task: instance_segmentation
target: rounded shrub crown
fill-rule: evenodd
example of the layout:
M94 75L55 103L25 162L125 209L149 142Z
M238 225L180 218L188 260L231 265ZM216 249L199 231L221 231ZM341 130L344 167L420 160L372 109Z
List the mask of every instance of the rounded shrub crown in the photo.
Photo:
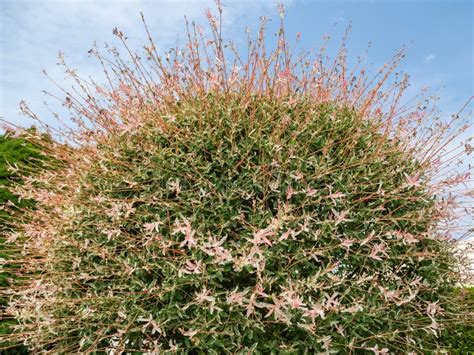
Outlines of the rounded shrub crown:
M286 45L281 29L278 49L267 57L260 41L252 47L250 60L243 70L226 68L217 20L209 14L215 41L206 45L216 51L216 60L200 67L199 35L190 38L188 51L165 64L149 47L150 61L161 75L153 83L142 65L136 63L139 75L125 68L111 90L96 86L96 98L89 98L85 107L67 97L68 105L85 118L72 133L76 144L49 143L54 168L28 180L17 192L38 202L36 208L26 212L9 240L23 246L23 280L14 291L9 310L20 323L16 337L37 350L68 352L88 351L133 352L184 351L194 353L348 352L371 351L375 353L438 350L437 335L459 310L450 295L459 277L459 264L440 224L450 219L453 201L444 199L443 188L463 181L459 174L437 186L433 182L434 157L422 151L413 139L415 115L399 117L393 112L384 113L384 78L372 89L361 79L348 80L341 52L334 68L317 67L309 78L285 57ZM426 146L433 141L422 137L418 143ZM425 124L419 111L415 111L420 125Z

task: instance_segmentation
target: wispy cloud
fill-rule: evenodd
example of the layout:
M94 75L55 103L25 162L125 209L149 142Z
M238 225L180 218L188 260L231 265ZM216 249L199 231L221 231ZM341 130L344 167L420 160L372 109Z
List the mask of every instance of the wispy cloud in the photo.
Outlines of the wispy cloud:
M427 55L423 58L423 62L426 64L427 64L431 63L434 60L436 59L436 54L432 53L431 53Z

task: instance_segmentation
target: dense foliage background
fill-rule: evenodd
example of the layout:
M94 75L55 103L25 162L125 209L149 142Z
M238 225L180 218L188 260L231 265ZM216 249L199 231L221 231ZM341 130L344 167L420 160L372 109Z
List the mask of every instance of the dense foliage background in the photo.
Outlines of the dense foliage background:
M455 297L461 295L466 313L466 318L463 320L464 312L460 313L460 321L454 324L449 324L446 330L442 335L441 342L447 347L449 354L469 354L474 347L474 322L471 315L474 313L474 287L466 287L468 288L458 289L455 291L456 295Z

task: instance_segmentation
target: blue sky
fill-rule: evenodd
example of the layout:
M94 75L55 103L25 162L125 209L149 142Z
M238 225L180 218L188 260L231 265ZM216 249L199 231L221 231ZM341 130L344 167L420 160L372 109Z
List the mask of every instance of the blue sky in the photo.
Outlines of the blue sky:
M46 69L56 81L63 82L65 76L56 66L58 50L64 52L71 65L84 75L101 76L96 62L88 57L87 53L93 42L117 44L111 30L116 26L129 36L133 47L139 49L146 39L140 22L139 11L143 10L156 40L162 50L173 46L178 38L183 39L184 14L194 20L204 22L204 10L213 6L213 0L108 0L0 0L0 117L16 124L29 126L32 122L19 114L18 103L23 98L45 121L52 122L51 115L43 105L45 98L53 111L61 111L60 105L44 96L40 91L53 89L52 84L42 74L42 69ZM442 0L394 1L358 1L340 0L326 1L294 0L285 2L287 11L287 29L290 34L302 33L302 48L320 47L322 35L328 34L332 36L334 43L338 43L347 25L352 22L352 30L349 40L350 56L361 55L370 40L372 45L367 61L377 67L388 60L395 51L403 45L409 45L408 55L401 68L411 76L413 93L426 84L441 96L440 107L442 113L448 115L460 107L474 93L473 56L473 26L474 16L473 1ZM225 5L225 32L228 38L244 40L246 26L254 27L262 14L273 19L274 26L278 23L277 1L241 0L226 0Z

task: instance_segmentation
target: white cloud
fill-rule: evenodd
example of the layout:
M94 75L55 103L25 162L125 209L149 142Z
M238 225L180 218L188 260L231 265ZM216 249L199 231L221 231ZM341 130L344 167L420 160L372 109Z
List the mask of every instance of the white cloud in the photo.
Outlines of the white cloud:
M430 63L436 58L436 54L432 53L427 55L423 58L423 62L426 64L429 64Z

